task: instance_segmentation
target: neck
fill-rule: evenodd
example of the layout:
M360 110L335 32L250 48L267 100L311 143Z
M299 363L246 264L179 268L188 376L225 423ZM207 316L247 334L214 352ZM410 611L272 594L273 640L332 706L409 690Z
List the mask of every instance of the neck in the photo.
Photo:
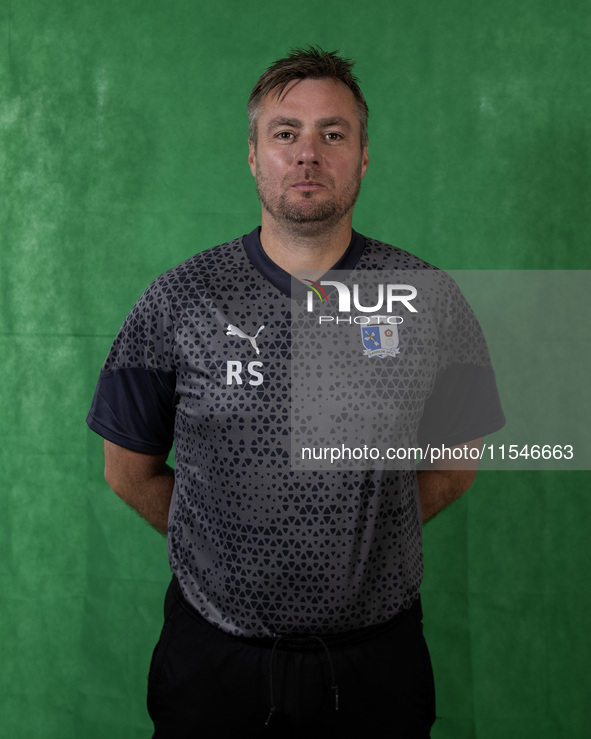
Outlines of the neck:
M352 217L342 219L342 222L321 228L318 223L308 224L301 224L299 228L293 228L292 224L286 226L267 216L263 209L262 224L260 235L261 244L268 257L276 264L291 275L297 272L299 277L304 274L312 279L323 274L335 264L345 252L350 244L352 232Z

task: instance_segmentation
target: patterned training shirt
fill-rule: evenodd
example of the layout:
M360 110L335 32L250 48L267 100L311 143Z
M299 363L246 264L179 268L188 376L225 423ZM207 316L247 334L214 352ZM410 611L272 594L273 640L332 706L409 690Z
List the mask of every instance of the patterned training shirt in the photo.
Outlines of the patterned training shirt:
M384 622L416 600L422 576L421 516L415 467L399 469L345 468L318 462L315 469L299 469L292 458L292 423L299 429L311 420L304 400L292 418L292 299L306 299L307 289L292 298L290 277L265 255L256 229L251 234L198 254L154 280L123 323L104 364L87 421L92 430L121 447L148 454L167 454L174 444L175 484L169 517L168 545L170 564L188 602L212 624L234 635L269 636L291 632L326 634ZM344 411L322 413L329 430L361 428L369 413L404 431L403 438L428 443L459 444L498 430L504 422L486 345L473 314L449 278L416 299L423 316L429 315L429 330L421 335L396 326L396 349L385 354L372 347L394 340L390 329L360 332L360 326L343 327L359 334L359 350L353 362L325 346L297 357L298 373L321 380L304 393L320 403L328 392L332 405ZM351 245L334 269L359 274L373 270L410 270L440 272L411 254L353 233ZM349 396L361 376L366 400L362 411ZM323 371L318 371L317 354L322 353ZM389 430L377 432L383 442Z

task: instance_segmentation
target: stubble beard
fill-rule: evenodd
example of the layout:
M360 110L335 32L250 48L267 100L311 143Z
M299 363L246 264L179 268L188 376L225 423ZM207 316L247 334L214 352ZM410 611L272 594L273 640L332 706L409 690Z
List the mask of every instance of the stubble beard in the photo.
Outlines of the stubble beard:
M289 229L301 234L311 235L325 233L338 224L342 218L352 210L357 200L360 191L361 181L361 162L358 169L340 195L314 202L315 195L314 191L301 192L296 199L288 199L288 192L289 185L284 182L280 188L274 188L267 181L264 175L257 168L256 184L258 196L262 205L276 221L281 223ZM314 172L306 171L301 180L314 180ZM331 179L327 186L334 187L334 183Z

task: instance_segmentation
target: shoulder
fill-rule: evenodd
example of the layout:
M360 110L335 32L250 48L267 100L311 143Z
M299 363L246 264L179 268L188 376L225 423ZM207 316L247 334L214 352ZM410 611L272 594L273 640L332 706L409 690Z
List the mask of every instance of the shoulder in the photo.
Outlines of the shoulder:
M135 303L126 318L117 336L105 364L107 369L121 360L121 356L125 355L125 361L133 363L144 357L146 346L150 357L160 357L171 352L174 346L177 329L186 314L191 316L212 306L212 287L232 283L231 274L244 272L244 251L241 237L232 241L198 253L162 274L151 283Z
M204 250L196 254L157 277L148 288L150 292L169 296L182 294L188 291L194 293L203 287L218 282L226 282L231 279L233 275L240 275L244 270L248 259L242 245L242 236L231 241Z
M417 289L422 309L428 311L440 321L442 320L469 325L472 331L476 331L477 321L463 293L451 275L410 252L378 240L365 237L366 249L357 267L365 270L388 271L396 272L403 271L408 273L404 279L412 284Z
M158 276L146 289L135 305L135 310L146 311L162 310L173 313L188 302L198 301L218 290L222 287L240 280L249 269L249 261L242 244L242 236L233 240L197 253L181 263Z
M403 270L411 273L412 279L432 304L440 306L446 303L466 303L460 289L452 277L442 269L403 249L365 236L366 247L363 256L357 267L365 270L394 271L399 271Z
M365 269L394 269L417 270L438 270L438 268L413 254L396 246L391 245L375 239L364 236L366 246L359 266Z

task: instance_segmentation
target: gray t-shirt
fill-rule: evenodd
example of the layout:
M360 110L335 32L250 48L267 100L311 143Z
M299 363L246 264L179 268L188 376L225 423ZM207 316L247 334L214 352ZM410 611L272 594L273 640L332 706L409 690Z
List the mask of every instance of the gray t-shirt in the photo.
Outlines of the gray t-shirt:
M229 633L251 637L293 633L335 633L383 622L410 605L417 598L422 575L421 522L417 480L415 470L347 469L296 470L291 463L290 277L264 255L256 229L249 235L198 254L156 279L136 304L121 329L104 364L87 422L94 431L115 444L143 453L163 454L175 446L175 484L169 517L168 549L171 567L188 602L211 623ZM456 300L458 311L468 317L471 339L460 331L455 348L438 349L428 362L429 372L412 412L415 419L429 418L428 440L457 444L500 429L504 421L484 340L467 305ZM404 251L354 234L348 250L335 267L340 270L434 270L431 266ZM393 360L380 388L381 393L393 398L408 368ZM450 379L450 356L461 366L461 383ZM449 300L441 313L450 314Z

